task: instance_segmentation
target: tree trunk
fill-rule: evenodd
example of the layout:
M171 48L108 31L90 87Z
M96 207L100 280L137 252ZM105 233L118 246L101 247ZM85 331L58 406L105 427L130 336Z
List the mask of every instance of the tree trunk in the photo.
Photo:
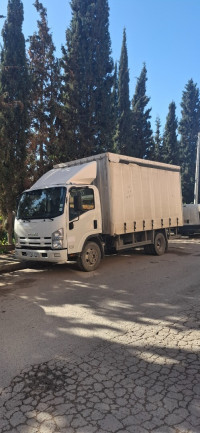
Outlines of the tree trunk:
M8 244L13 244L13 234L14 224L13 224L14 222L13 213L12 211L8 211L7 224L8 241Z

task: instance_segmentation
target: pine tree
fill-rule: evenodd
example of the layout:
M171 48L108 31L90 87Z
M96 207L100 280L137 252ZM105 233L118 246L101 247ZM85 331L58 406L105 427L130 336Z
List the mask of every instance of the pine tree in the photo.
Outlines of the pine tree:
M58 103L60 80L60 76L59 63L54 54L55 50L47 20L47 11L39 0L35 0L34 5L37 11L40 15L40 19L37 21L38 29L29 39L30 44L29 49L30 66L32 82L31 101L31 129L32 133L30 137L29 150L29 158L30 174L33 180L43 174L47 167L50 168L53 163L57 161L57 157L59 150L56 146L57 142L56 123L56 116L58 112Z
M200 109L199 90L197 86L191 78L186 85L182 95L182 99L181 106L182 109L181 114L182 116L179 124L180 142L180 158L182 169L182 184L183 200L185 203L189 203L193 202L194 198L194 184L195 176L196 154L196 148L198 136L198 132L200 131Z
M69 158L81 157L102 152L108 149L112 146L112 96L111 98L113 62L111 58L111 45L108 25L109 11L107 0L71 0L72 14L72 18L70 26L66 33L66 46L63 51L64 84L63 91L63 102L65 106L65 111L64 116L66 120L63 124L63 141L68 142L68 147L66 150Z
M118 148L120 153L128 154L130 148L131 138L131 125L130 110L129 87L129 79L128 58L126 36L126 31L124 28L120 60L119 67L119 107L118 112L119 110L118 131Z
M24 188L25 171L26 149L27 134L29 123L28 113L29 81L26 55L25 52L25 40L22 32L23 14L23 5L21 0L8 0L7 18L2 31L3 45L1 56L0 87L0 93L3 99L1 106L0 123L0 199L1 203L0 206L3 213L7 217L8 225L8 242L12 243L12 230L13 210L15 209L16 197L21 193Z
M177 136L177 131L178 123L176 115L176 106L174 101L172 101L169 105L169 109L166 121L163 137L162 156L163 162L176 165L179 165L180 161L179 150L179 144Z
M152 146L152 133L150 120L151 118L150 113L152 108L147 108L150 98L146 96L146 91L147 71L145 63L144 65L139 78L138 78L136 86L135 93L132 100L132 143L128 154L140 158L146 158L149 150Z

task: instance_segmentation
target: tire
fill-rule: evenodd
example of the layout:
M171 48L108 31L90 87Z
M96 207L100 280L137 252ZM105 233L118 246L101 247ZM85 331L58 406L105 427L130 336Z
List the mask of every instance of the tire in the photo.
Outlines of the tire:
M164 254L167 249L167 242L165 236L164 237L163 233L160 232L155 235L154 246L154 253L159 256Z
M77 261L78 264L80 269L85 271L87 272L94 271L99 266L101 259L101 253L99 245L95 242L91 241L86 243Z

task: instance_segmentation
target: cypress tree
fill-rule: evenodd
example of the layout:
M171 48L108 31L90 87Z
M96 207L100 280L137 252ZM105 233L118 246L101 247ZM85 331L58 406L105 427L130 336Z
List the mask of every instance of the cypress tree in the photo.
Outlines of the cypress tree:
M111 93L112 99L112 112L113 126L112 131L113 129L113 146L112 151L116 153L119 151L118 145L119 143L118 136L118 132L119 110L119 104L118 85L118 70L117 63L115 63L113 79L113 83L112 94Z
M131 138L130 113L129 85L129 79L128 58L126 36L126 31L124 28L123 34L123 38L121 52L119 67L119 106L118 113L119 111L118 130L118 148L120 153L128 154L130 147Z
M47 12L40 1L35 0L34 5L41 18L37 21L38 29L29 39L30 44L29 49L30 66L32 83L31 98L31 133L29 145L29 160L30 174L33 180L43 174L47 167L50 168L53 163L57 161L56 157L60 150L56 146L57 142L56 123L56 115L58 111L58 100L60 80L59 64L54 54L55 50L47 20Z
M180 142L180 158L182 169L182 184L183 200L185 203L189 203L193 202L194 198L195 164L196 166L196 148L198 136L198 132L200 131L200 109L199 90L197 86L191 78L186 85L182 95L181 109L181 119L179 124Z
M68 147L66 150L69 158L81 157L102 152L112 147L112 100L111 93L113 82L112 72L113 68L113 62L111 58L111 45L108 24L109 15L108 0L71 0L72 16L71 24L66 33L66 46L63 50L64 83L63 90L63 102L65 106L65 111L64 116L66 120L63 124L63 140L68 142Z
M4 103L1 104L0 125L0 174L0 191L1 209L3 214L7 216L8 226L8 242L12 243L12 213L15 208L16 198L24 189L26 150L27 133L29 124L28 113L29 81L26 55L25 52L25 40L22 32L23 14L23 5L21 0L8 0L7 17L2 31L3 45L1 56L0 87L0 92Z
M152 145L149 149L147 153L147 158L154 161L161 161L162 159L161 155L162 145L162 138L160 130L161 130L161 122L159 117L157 117L155 122L156 128L155 135L153 136Z
M146 91L147 71L146 66L144 63L140 76L137 81L135 92L132 101L132 143L129 152L130 155L140 158L146 158L149 150L152 146L152 132L150 120L151 118L150 113L152 108L147 108L150 98L146 95Z
M163 137L162 156L163 162L177 165L180 163L179 150L179 143L177 137L177 131L178 123L176 115L176 107L175 102L172 101L169 105L169 109L166 121Z
M161 127L161 122L159 117L157 117L156 120L156 130L154 138L154 158L152 158L156 161L161 161L161 156L162 140L161 131L160 133Z

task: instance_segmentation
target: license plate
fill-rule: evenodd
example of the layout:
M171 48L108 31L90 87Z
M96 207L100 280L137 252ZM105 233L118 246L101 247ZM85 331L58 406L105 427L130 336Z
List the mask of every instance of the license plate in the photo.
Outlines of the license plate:
M38 252L28 252L27 255L28 257L32 258L36 258L40 255L39 254Z

